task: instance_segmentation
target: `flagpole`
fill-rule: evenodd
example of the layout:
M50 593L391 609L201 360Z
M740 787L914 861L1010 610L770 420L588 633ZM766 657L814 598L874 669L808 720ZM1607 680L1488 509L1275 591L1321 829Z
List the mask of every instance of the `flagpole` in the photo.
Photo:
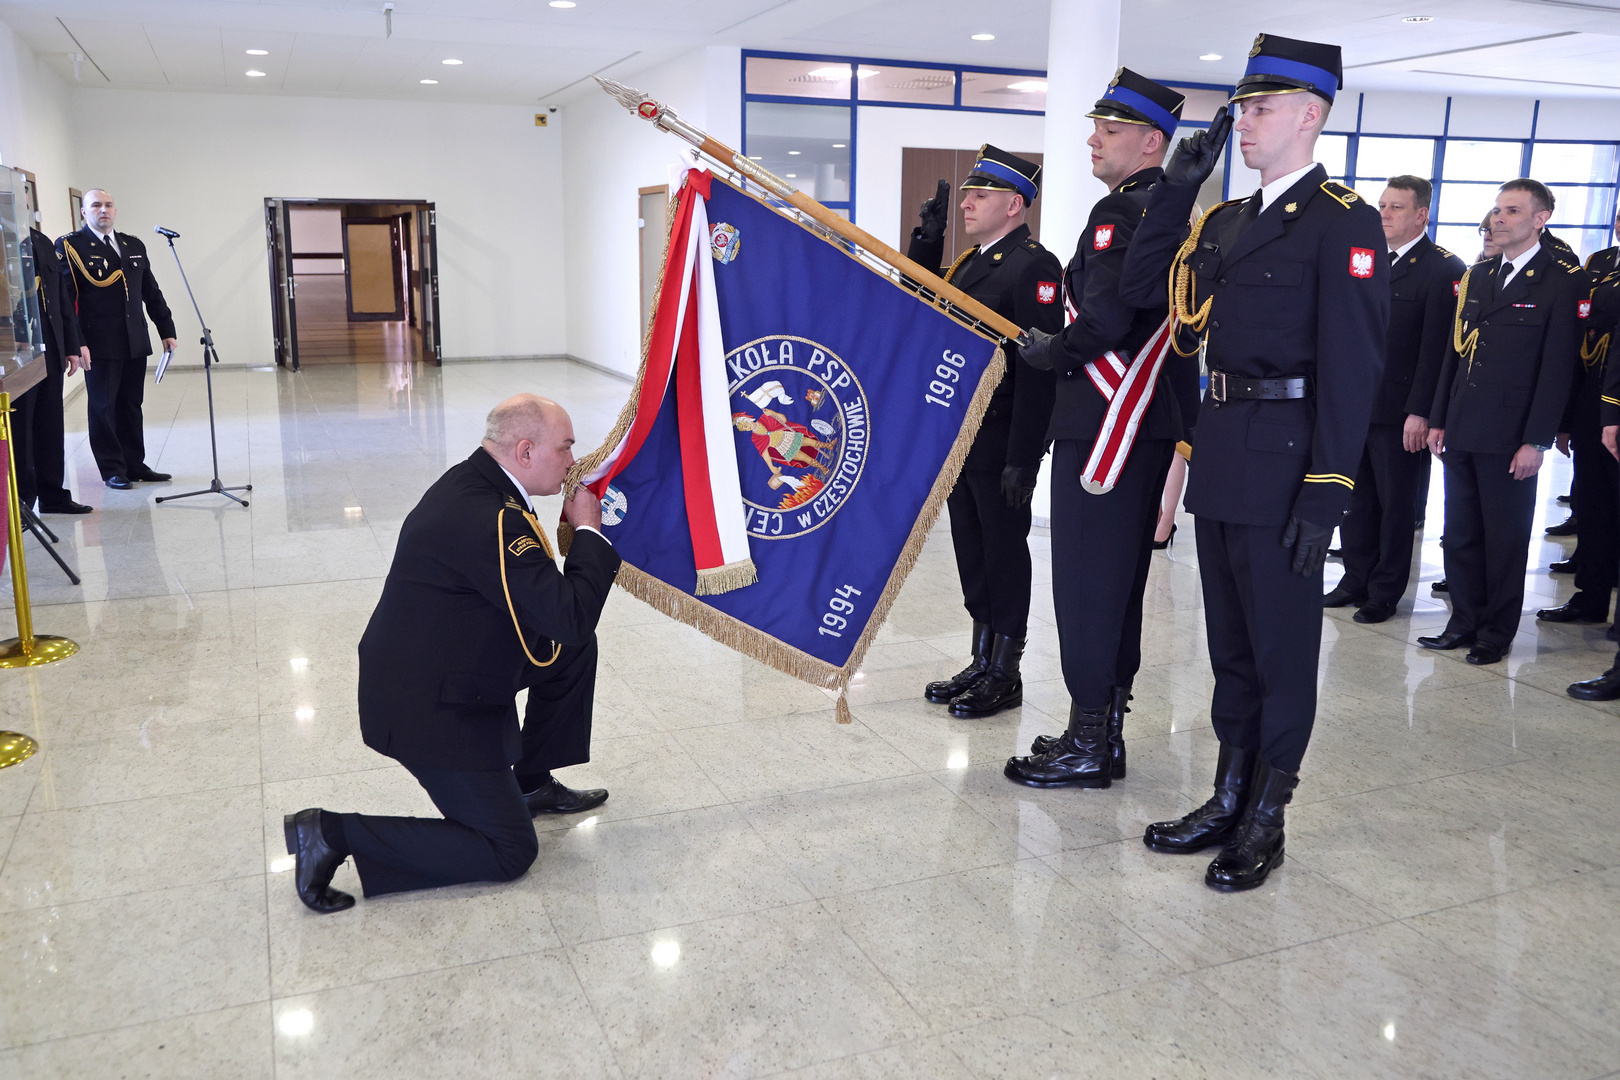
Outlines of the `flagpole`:
M1000 337L1016 343L1025 338L1023 329L939 277L934 271L916 263L741 154L679 118L674 110L638 90L593 74L595 82L630 111L694 146L698 152L726 169L735 170L852 245L899 272L926 300L955 312Z

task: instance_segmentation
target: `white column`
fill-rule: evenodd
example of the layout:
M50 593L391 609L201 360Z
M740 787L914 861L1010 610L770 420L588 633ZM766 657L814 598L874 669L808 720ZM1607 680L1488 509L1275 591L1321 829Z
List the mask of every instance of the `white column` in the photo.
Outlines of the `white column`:
M1094 125L1087 116L1118 68L1121 0L1050 0L1041 223L1040 241L1066 265L1093 205L1107 190L1091 173L1090 150L1086 144ZM1044 465L1032 504L1036 524L1046 525L1050 516L1049 464Z

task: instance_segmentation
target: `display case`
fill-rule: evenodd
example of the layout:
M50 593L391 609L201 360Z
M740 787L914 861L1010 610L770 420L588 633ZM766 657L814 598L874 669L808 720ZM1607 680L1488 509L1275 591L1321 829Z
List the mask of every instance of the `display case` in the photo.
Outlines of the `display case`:
M0 325L0 391L16 397L43 378L45 365L38 278L35 270L30 234L33 213L27 198L26 177L16 170L0 166L0 308L11 316Z

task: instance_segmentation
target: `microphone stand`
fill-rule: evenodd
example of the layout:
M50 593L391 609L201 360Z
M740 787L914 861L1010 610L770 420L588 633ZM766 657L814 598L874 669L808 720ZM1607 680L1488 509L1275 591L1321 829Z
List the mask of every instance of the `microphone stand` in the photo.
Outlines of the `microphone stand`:
M249 506L248 501L232 494L233 491L252 491L252 484L230 487L224 486L219 474L216 425L211 376L211 367L218 362L210 330L206 325L173 241L175 237L162 232L175 259L203 332L200 342L204 348L204 363L209 415L210 438L213 466L213 475L208 488L176 495L160 496L155 499L156 504L207 494L220 494L245 508Z

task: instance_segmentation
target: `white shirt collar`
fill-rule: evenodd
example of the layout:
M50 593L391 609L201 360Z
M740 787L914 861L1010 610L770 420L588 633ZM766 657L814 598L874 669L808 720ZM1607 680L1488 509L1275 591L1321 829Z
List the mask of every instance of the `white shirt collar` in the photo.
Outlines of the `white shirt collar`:
M1506 285L1528 262L1532 260L1542 247L1539 241L1513 259L1509 259L1503 254L1503 270L1500 280L1500 285Z
M1016 224L1013 229L987 244L981 245L979 249L979 254L983 254L987 253L993 248L1005 241L1017 228Z
M104 241L109 243L116 248L118 248L115 232L103 233L91 227L96 236Z
M1396 249L1391 249L1396 258L1396 261L1403 257L1422 239L1425 234L1421 232L1407 243Z
M497 465L501 468L502 472L510 479L519 492L525 505L532 514L534 509L531 497L524 487L513 474L497 461Z
M1314 161L1302 168L1277 179L1268 184L1263 185L1261 189L1262 211L1269 208L1272 202L1284 193L1317 166Z

